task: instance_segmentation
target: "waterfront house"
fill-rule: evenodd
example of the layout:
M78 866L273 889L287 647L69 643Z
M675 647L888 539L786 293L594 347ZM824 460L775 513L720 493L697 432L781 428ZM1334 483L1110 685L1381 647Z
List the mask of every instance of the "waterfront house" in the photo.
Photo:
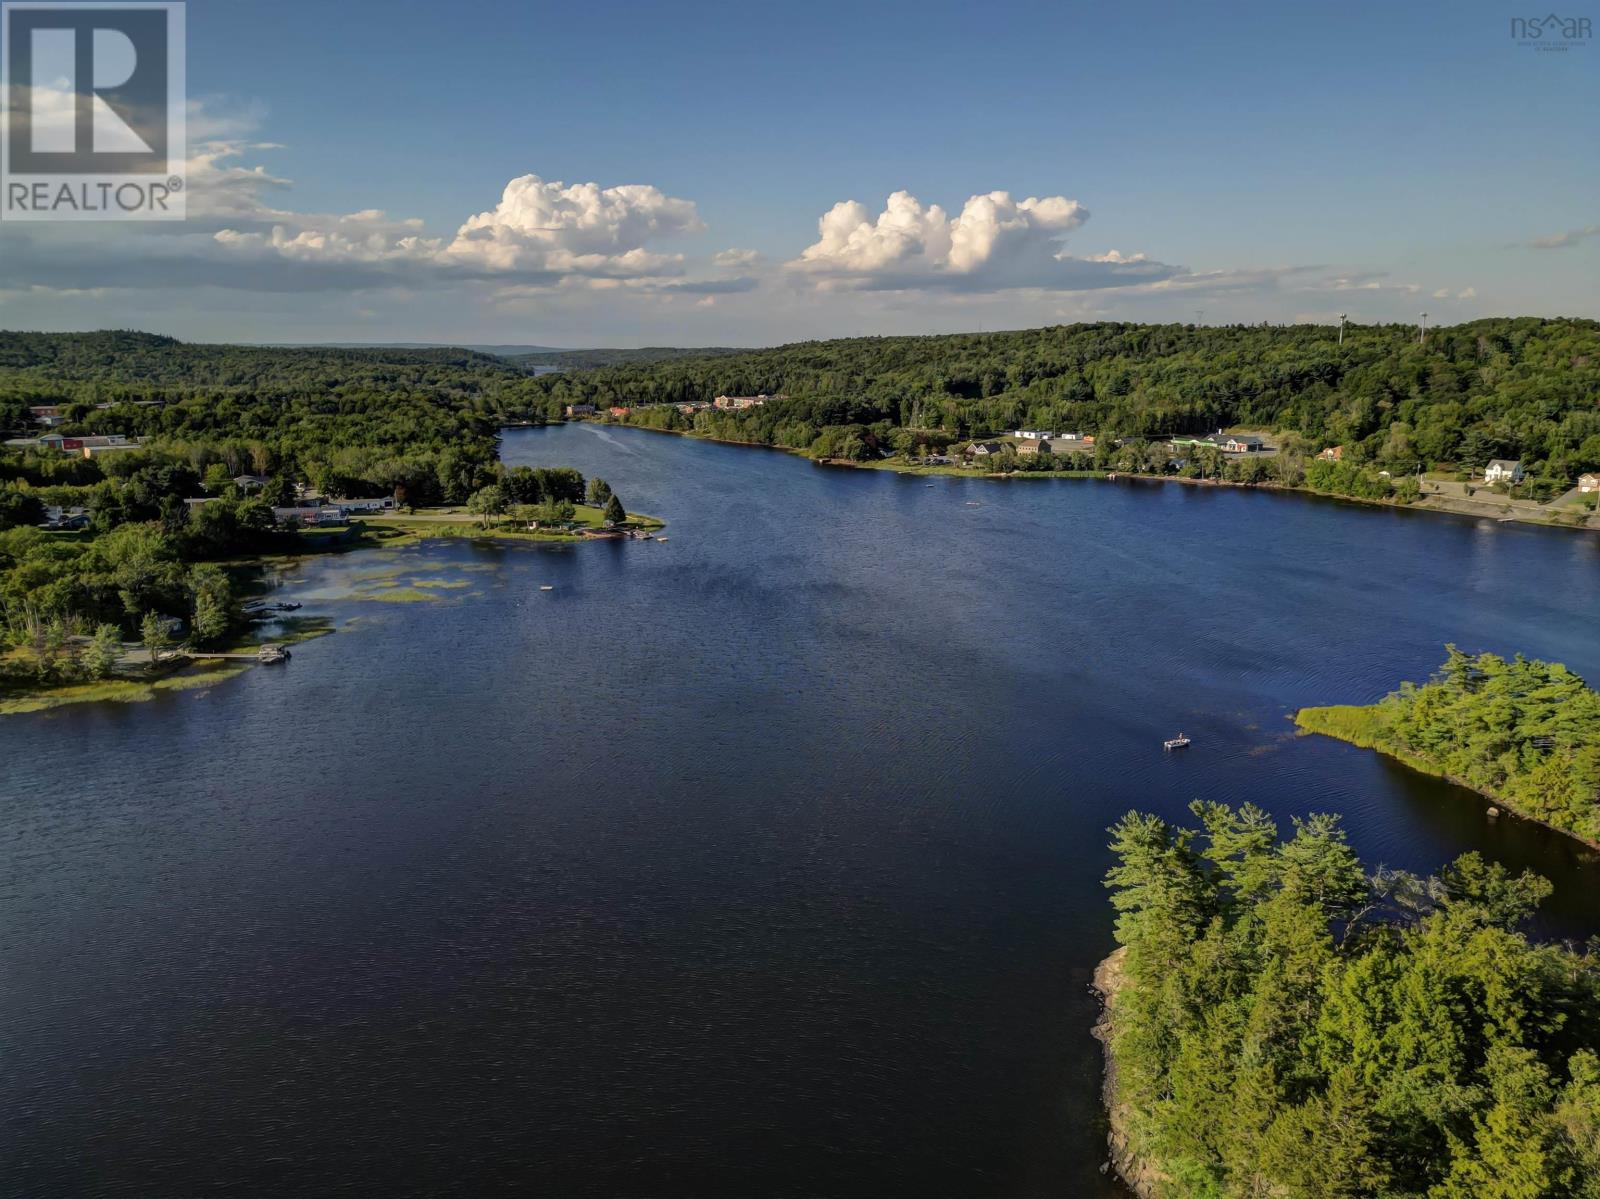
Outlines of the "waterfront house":
M1317 456L1318 460L1337 462L1342 461L1344 447L1341 445L1323 449Z
M624 406L611 406L608 410L608 415L614 418L619 419L624 418L630 414L631 408Z
M1593 493L1600 490L1600 474L1594 473L1588 473L1581 476L1578 481L1578 489L1581 494Z
M375 513L394 510L397 503L392 495L387 497L330 499L327 506L338 509L343 516L365 513Z
M1037 456L1041 453L1050 453L1052 444L1047 440L1041 438L1022 441L1015 447L1015 451L1019 457Z
M963 453L974 458L986 458L998 454L1000 450L1000 443L996 441L986 441L984 442L972 442Z
M597 410L595 406L591 404L570 404L566 406L565 412L567 417L591 416L595 414Z
M1514 485L1524 481L1524 472L1520 462L1509 460L1492 460L1485 469L1485 483L1492 484L1503 483Z
M1204 436L1181 435L1172 437L1171 445L1176 448L1190 448L1203 447L1215 449L1224 453L1239 454L1261 452L1267 448L1261 438L1247 435L1229 435L1219 429L1215 434Z
M753 396L719 396L714 399L713 406L719 410L742 410L763 405L771 398L765 393Z

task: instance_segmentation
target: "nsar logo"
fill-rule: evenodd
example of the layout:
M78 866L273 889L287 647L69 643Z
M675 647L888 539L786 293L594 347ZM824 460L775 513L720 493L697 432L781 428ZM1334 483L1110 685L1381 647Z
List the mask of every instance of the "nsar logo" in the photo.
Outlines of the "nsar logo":
M1588 16L1563 16L1553 12L1542 16L1514 17L1510 20L1510 37L1520 45L1538 50L1562 52L1580 46L1586 45L1592 36L1592 22Z

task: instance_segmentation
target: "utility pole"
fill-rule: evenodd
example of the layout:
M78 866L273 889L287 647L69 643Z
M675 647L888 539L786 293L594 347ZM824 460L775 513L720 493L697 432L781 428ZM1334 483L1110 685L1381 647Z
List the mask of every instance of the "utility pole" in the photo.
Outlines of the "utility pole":
M1427 313L1422 311L1421 315L1421 322L1419 328L1419 346L1425 345Z
M1195 324L1198 328L1203 322L1203 309L1195 309Z
M1346 313L1341 312L1338 316L1339 322L1338 344L1342 347L1343 341L1347 316Z

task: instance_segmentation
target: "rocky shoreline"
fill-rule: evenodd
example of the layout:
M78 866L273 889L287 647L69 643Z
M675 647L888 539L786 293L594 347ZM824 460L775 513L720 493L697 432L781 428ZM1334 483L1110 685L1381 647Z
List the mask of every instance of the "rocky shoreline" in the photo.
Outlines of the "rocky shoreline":
M1112 1049L1115 998L1127 984L1125 969L1127 947L1120 947L1097 965L1091 986L1101 1001L1101 1013L1092 1030L1092 1035L1102 1043L1104 1054L1102 1099L1109 1118L1108 1147L1108 1166L1139 1199L1155 1199L1159 1185L1168 1179L1161 1171L1133 1150L1128 1131L1130 1109L1119 1101L1116 1064Z

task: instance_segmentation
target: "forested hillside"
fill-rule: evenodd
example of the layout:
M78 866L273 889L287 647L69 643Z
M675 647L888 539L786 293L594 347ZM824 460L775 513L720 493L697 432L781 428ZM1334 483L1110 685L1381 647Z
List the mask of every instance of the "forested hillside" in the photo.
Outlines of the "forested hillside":
M1284 842L1264 811L1196 802L1200 831L1174 827L1154 816L1131 813L1112 830L1118 864L1109 874L1126 979L1111 1001L1110 1039L1117 1079L1113 1118L1146 1168L1166 1177L1159 1199L1596 1199L1600 1192L1600 966L1591 953L1532 943L1520 928L1551 889L1546 881L1465 855L1431 880L1389 870L1366 876L1333 817L1311 816Z
M1140 441L1231 426L1278 429L1293 450L1346 445L1346 462L1406 470L1443 464L1480 466L1491 458L1519 459L1558 483L1600 466L1600 324L1589 320L1486 319L1431 331L1422 347L1412 326L1349 326L1341 347L1335 328L1308 325L1209 327L1105 323L987 334L847 339L630 367L567 372L538 381L555 413L566 403L630 406L710 400L719 394L787 397L748 412L701 412L690 417L670 408L635 410L629 421L835 456L862 457L1016 427L1092 432Z
M88 334L0 333L0 426L15 434L33 432L27 406L62 405L68 422L59 431L77 434L125 433L182 458L198 474L219 463L230 473L288 474L345 495L405 488L421 502L437 498L464 499L494 466L496 429L503 420L526 418L531 380L525 372L489 355L460 350L346 349L191 345L140 333L104 332ZM101 473L85 464L57 461L58 455L40 454L20 476L15 463L0 478L30 477L37 482L92 481Z

